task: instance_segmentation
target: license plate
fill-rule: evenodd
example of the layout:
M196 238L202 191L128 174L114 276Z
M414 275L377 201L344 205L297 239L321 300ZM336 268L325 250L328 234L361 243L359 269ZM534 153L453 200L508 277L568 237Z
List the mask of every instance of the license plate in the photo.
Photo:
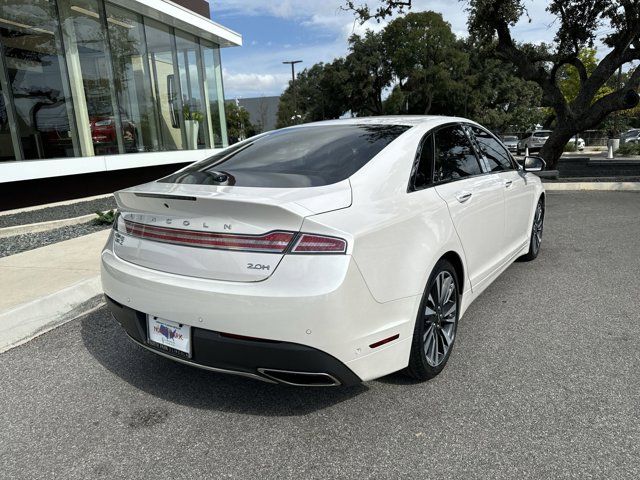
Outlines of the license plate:
M191 340L190 335L191 333L190 326L174 322L154 316L148 314L147 319L148 342L151 346L175 355L187 358L191 358Z

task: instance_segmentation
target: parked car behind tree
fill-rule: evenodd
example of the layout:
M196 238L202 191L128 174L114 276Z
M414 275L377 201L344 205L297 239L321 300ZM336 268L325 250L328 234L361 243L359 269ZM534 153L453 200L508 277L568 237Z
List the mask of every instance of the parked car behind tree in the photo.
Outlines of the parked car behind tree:
M620 137L620 144L629 143L640 143L640 129L631 129L626 132L622 133Z
M516 152L517 150L518 141L518 137L514 135L506 135L501 137L504 145L507 147L510 152Z
M519 155L525 152L527 148L531 151L537 150L538 151L541 149L551 134L551 130L536 130L525 133L525 136L518 142L517 149L517 154Z

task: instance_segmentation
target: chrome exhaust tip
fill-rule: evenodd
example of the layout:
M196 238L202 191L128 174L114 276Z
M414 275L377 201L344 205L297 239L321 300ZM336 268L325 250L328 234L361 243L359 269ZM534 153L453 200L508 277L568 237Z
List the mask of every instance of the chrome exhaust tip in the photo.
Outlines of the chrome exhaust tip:
M257 368L258 372L266 377L279 383L292 386L311 387L329 387L342 385L340 381L328 373L320 372L318 373L282 370L266 368Z

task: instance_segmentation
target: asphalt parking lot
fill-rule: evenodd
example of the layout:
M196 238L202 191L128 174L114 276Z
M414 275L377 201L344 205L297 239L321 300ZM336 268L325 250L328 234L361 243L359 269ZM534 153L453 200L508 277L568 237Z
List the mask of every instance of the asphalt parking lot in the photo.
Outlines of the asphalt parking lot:
M241 478L533 478L640 478L640 193L549 193L545 233L541 255L534 263L515 263L472 306L460 323L455 350L443 374L428 383L413 383L399 374L349 389L294 389L206 372L173 363L135 346L102 308L0 356L0 478Z

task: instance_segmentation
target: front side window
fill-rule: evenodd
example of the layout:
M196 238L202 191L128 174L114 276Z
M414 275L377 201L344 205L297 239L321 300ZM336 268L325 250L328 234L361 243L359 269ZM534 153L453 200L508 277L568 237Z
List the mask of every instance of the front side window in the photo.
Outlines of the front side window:
M454 180L482 173L479 163L471 144L467 136L461 126L457 126L446 127L439 130L435 134L435 159L434 182L440 182Z
M274 131L239 143L209 158L161 180L166 183L180 183L282 188L287 187L308 187L326 185L339 182L351 176L400 135L410 127L395 125L343 125L297 127Z
M511 162L509 153L506 150L491 134L484 130L474 126L471 129L473 133L482 154L486 160L490 171L495 171L512 170L513 166Z

